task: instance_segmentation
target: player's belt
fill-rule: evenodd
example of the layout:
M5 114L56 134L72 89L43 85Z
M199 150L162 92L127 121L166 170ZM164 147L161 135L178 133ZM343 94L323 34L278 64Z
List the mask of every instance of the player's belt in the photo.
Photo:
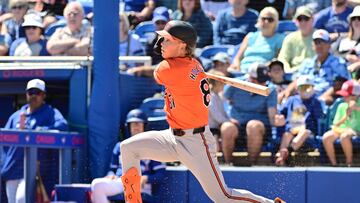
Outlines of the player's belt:
M177 136L184 136L186 134L185 130L181 129L172 129L173 134ZM201 126L203 127L196 128L195 127L192 131L193 134L200 133L204 132L205 130L205 126ZM186 131L188 131L187 129Z

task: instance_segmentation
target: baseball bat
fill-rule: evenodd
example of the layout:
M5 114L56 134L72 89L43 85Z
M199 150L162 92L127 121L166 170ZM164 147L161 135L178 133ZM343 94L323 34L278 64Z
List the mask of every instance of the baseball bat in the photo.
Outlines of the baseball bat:
M209 73L204 73L208 76L207 77L224 83L240 89L261 95L265 96L269 96L271 89L268 87L260 85L246 81L244 81L236 79L223 76L221 76Z

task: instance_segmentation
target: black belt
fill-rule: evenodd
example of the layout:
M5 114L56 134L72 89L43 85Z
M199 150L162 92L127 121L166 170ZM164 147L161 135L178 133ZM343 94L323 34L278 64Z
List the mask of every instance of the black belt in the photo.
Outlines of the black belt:
M184 130L180 129L172 129L173 134L176 136L182 136L186 134L186 132ZM193 130L193 134L202 133L205 131L205 126L201 126L203 127L195 128Z

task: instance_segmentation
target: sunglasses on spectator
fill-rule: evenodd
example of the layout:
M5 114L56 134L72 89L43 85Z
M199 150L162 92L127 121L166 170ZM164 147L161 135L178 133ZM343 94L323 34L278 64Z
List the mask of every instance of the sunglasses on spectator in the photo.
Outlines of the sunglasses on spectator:
M73 11L69 12L67 15L69 16L74 15L75 16L79 15L79 12Z
M16 9L20 9L18 10L25 8L25 6L20 5L18 6L14 6L10 8L15 10Z
M315 39L313 40L316 45L320 45L321 44L326 43L326 41L322 39Z
M306 16L300 16L296 19L300 22L303 21L309 21L310 19L310 17Z
M163 25L167 23L168 22L161 20L159 20L154 23L157 25Z
M356 17L352 17L351 20L354 21L355 20L360 21L360 16L354 16Z
M30 96L35 95L40 95L42 91L38 89L34 88L32 89L30 89L25 92Z
M36 26L26 26L25 29L35 29L39 27Z
M270 23L274 22L274 18L270 17L261 17L261 19L264 23L264 21L268 21Z

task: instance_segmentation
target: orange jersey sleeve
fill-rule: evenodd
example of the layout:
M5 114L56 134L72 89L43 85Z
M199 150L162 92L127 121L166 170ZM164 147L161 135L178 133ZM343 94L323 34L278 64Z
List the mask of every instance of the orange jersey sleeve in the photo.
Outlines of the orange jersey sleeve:
M167 121L172 128L189 129L203 126L208 124L208 106L210 102L210 94L209 85L202 67L198 61L192 58L174 58L170 59L166 59L160 63L154 72L154 79L160 84L165 86L165 105L164 109L167 115Z

